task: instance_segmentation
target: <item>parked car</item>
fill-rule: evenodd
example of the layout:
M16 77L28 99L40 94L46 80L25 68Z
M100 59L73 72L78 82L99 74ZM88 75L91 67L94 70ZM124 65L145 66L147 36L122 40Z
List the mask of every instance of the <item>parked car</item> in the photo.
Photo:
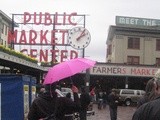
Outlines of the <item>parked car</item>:
M66 93L71 93L71 99L75 100L74 99L73 93L71 89L71 88L62 87L61 90L61 91L64 95L65 96L68 94ZM80 93L78 93L79 98L80 97Z
M129 106L133 103L138 103L139 99L145 94L145 91L144 90L140 90L128 89L119 89L117 90L119 95L119 99L120 103L125 104L127 106Z
M71 88L62 87L61 90L61 91L64 95L65 96L69 93L71 93L71 99L74 100L73 93L71 89Z

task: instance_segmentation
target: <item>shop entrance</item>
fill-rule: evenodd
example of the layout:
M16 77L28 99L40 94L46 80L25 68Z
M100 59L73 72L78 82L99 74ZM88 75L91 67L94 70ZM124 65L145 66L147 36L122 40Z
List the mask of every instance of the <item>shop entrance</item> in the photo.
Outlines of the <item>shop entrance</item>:
M149 79L152 79L148 77L133 77L117 76L91 76L90 79L90 86L91 88L96 87L97 89L101 89L103 91L107 91L113 89L113 88L118 89L126 89L124 88L128 87L128 89L136 89L145 90L146 83L147 83ZM127 87L126 85L127 83Z
M109 91L114 88L117 89L125 89L126 87L126 81L128 84L128 89L136 89L145 90L146 83L147 83L149 79L152 79L148 77L134 77L118 76L102 76L94 75L90 75L90 91L93 88L95 88L99 90L105 91ZM70 87L71 83L72 83L78 87L80 88L83 84L84 87L85 83L85 74L77 74L71 77L67 78L66 78L62 80L60 80L60 86L65 87Z

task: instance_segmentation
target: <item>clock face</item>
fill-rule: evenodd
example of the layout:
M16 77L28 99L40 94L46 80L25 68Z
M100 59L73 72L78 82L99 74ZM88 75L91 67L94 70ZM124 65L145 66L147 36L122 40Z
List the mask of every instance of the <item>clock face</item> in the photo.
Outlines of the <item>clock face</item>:
M81 49L86 48L89 44L91 40L91 36L89 32L86 28L82 27L76 27L68 31L68 44L70 44L73 48L77 49Z

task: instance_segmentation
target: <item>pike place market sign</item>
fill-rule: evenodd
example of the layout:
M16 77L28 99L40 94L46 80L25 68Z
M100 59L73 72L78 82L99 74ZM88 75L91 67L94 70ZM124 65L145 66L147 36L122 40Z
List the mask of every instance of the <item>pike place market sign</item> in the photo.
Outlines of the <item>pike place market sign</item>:
M90 69L90 74L95 75L104 75L119 76L132 76L147 77L153 77L157 71L158 69L159 68L149 67L134 66L130 66L114 65L105 65L107 64L103 65L99 64L100 65L97 65Z
M60 14L60 13L56 12L53 14L46 12L35 12L31 13L29 12L25 12L22 14L12 14L12 19L19 27L12 25L12 29L8 34L8 44L10 44L14 45L14 49L23 53L33 58L37 58L39 62L53 62L53 63L57 62L61 62L81 56L80 52L76 50L71 48L70 43L69 45L67 37L68 35L68 30L74 27L84 27L85 23L85 16L87 15L81 14L77 14L76 12L68 13L64 12Z
M116 16L116 25L122 25L133 26L137 26L150 27L148 26L152 27L156 27L160 26L160 20L158 19L154 19L142 18L132 17L120 16Z

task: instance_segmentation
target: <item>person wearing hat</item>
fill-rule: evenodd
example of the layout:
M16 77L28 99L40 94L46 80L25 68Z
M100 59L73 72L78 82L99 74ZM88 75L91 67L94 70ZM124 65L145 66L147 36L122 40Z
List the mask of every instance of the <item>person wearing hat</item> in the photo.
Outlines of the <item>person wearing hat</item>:
M155 87L155 92L156 98L153 100L142 105L137 109L133 115L132 120L160 120L160 69L156 74L154 79L155 79L154 85Z
M69 112L67 111L78 112L80 109L80 102L77 92L78 94L78 90L76 86L72 85L72 90L74 94L74 101L66 97L57 97L57 94L55 90L56 88L56 82L55 84L49 85L45 85L45 92L44 92L41 94L33 101L28 114L28 120L45 120L43 119L49 117L54 114L57 120L65 120L65 113Z

